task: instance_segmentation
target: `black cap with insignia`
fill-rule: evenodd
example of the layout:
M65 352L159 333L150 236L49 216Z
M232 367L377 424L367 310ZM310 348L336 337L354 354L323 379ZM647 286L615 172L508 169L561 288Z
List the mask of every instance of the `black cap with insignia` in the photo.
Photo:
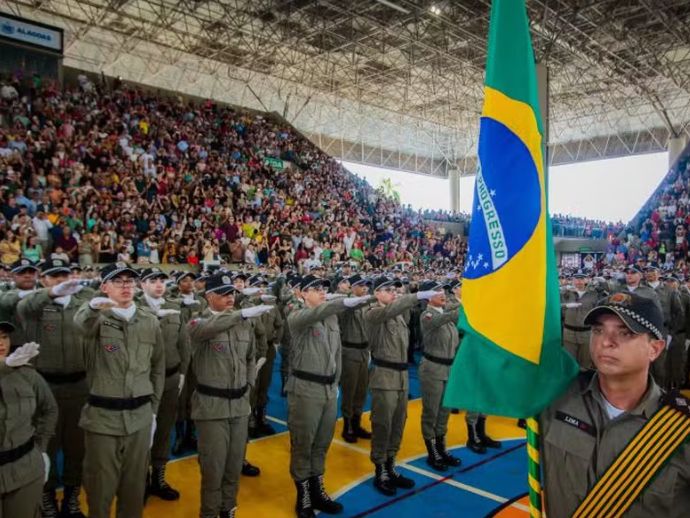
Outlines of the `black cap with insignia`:
M232 278L226 273L220 273L207 277L205 284L205 293L216 293L222 295L226 295L237 291L232 282Z
M50 259L43 262L40 267L41 271L41 275L49 275L47 276L62 274L70 274L71 270L68 263L60 259Z
M168 279L169 275L157 267L149 267L141 270L140 279L142 281L151 280L160 278L164 279Z
M125 262L117 262L108 265L104 267L100 270L101 282L106 282L112 279L125 273L127 273L136 278L140 277L139 276L138 271Z
M11 265L11 272L15 274L21 273L27 270L39 271L35 263L26 258L22 258Z

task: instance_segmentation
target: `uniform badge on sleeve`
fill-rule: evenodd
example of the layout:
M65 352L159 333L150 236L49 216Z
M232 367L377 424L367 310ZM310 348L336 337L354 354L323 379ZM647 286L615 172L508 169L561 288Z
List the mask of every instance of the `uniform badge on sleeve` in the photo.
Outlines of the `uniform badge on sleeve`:
M106 352L113 353L119 351L120 347L118 344L105 344L103 347Z

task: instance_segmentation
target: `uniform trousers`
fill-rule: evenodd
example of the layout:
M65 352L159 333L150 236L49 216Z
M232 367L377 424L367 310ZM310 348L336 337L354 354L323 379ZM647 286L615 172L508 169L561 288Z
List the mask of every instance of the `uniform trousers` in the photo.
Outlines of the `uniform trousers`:
M372 408L371 412L372 434L370 458L374 464L383 464L388 460L394 460L399 450L407 416L408 392L401 390L394 390L372 389Z
M221 510L231 511L237 504L237 496L241 471L246 448L248 429L248 416L229 418L205 420L195 420L198 437L199 461L201 473L201 504L199 517L204 518L215 518Z
M116 518L138 518L142 516L144 501L146 475L149 463L151 427L145 426L139 430L128 435L121 436L107 435L85 431L84 486L86 492L90 518L109 518L111 504L117 496Z
M41 498L44 482L43 476L15 490L6 493L0 494L0 518L40 518L40 510Z
M450 409L443 407L443 396L447 382L444 380L434 379L429 376L424 376L420 375L420 384L422 396L422 408L421 421L422 435L425 440L430 440L440 436L445 436L447 431Z
M290 473L294 480L299 481L315 476L323 475L325 471L325 458L334 434L335 424L337 416L337 398L321 398L301 396L289 391L288 396L288 426L291 444Z

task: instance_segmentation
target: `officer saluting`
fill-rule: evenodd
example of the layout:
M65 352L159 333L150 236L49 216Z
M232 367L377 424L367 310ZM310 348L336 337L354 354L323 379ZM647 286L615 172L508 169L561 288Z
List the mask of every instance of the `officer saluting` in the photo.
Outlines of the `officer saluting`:
M392 280L382 276L374 280L374 295L378 303L371 306L365 314L368 338L372 353L372 369L370 377L370 386L372 394L372 437L370 457L375 466L376 473L374 483L375 488L383 494L390 496L394 495L398 488L408 489L414 487L414 481L399 474L395 468L395 458L399 450L407 415L408 392L409 388L407 356L409 340L408 326L402 315L410 310L420 300L427 300L436 295L436 291L421 291L414 294L397 296L397 290L402 288L402 282L396 279Z
M324 487L325 457L333 436L337 414L337 394L341 368L341 345L337 314L370 302L369 296L336 299L326 302L326 289L330 284L328 280L309 275L300 280L300 290L304 303L304 307L292 310L287 317L293 340L290 362L290 375L287 382L288 406L288 428L290 432L291 446L290 473L295 483L297 491L296 513L299 518L313 518L315 509L330 514L338 514L344 507L330 498Z
M255 359L255 339L254 328L247 319L259 316L274 309L270 306L260 305L233 311L236 290L227 274L217 274L206 279L205 290L208 307L200 316L187 323L192 343L193 358L192 367L197 380L196 389L192 396L192 415L198 432L199 460L201 471L201 518L229 518L235 516L239 483L246 446L250 411L249 394L256 378Z
M343 364L341 382L342 391L341 408L344 422L342 435L346 442L356 443L358 438L371 439L371 433L361 427L361 418L368 387L368 367L370 354L364 319L365 307L356 307L338 315L342 342L342 360ZM371 285L370 281L357 274L347 279L353 296L360 297L367 295Z
M14 325L3 320L0 324L0 390L2 394L0 401L0 516L10 518L37 518L40 514L41 493L50 465L49 456L45 452L56 425L58 408L52 394L45 381L28 363L38 352L38 344L26 343L8 356L10 349L10 336L15 330Z
M88 396L82 336L73 319L78 309L88 298L83 298L81 280L69 280L70 270L68 263L56 259L44 261L41 266L40 281L44 288L32 292L21 299L17 307L17 314L27 337L41 344L41 353L34 361L36 368L48 383L59 407L59 413L56 434L49 444L48 450L53 468L43 495L42 516L46 518L57 515L58 511L55 496L55 491L58 481L56 466L58 450L63 450L64 466L62 481L64 485L64 497L60 516L66 518L83 518L79 502L84 452L84 436L79 424L80 414Z
M178 397L181 391L190 361L189 337L185 325L181 319L181 308L178 303L165 299L167 275L157 267L142 269L140 280L143 292L138 299L140 306L154 314L159 320L165 348L165 385L156 419L157 423L151 454L151 475L146 494L154 495L164 500L177 500L180 493L165 481L165 470L170 450L170 434L176 416Z
M447 467L460 465L460 460L446 451L446 437L450 410L442 406L442 401L451 366L459 345L459 335L456 325L459 314L459 305L455 303L453 308L445 309L447 301L443 285L431 280L419 286L422 291L432 290L437 294L430 298L426 310L422 312L419 320L422 333L423 347L423 359L418 370L422 395L422 412L421 421L422 433L428 454L427 463L436 470L445 471Z
M131 518L141 517L143 508L146 476L149 463L149 453L155 429L155 419L165 382L165 348L157 316L137 307L134 301L137 272L124 262L117 262L101 269L101 291L108 297L97 297L81 306L73 319L84 334L85 359L89 392L88 400L82 411L80 425L85 431L84 485L86 491L90 518L109 518L112 500L117 496L117 516Z
M12 264L11 269L12 277L15 284L15 288L0 294L0 320L12 323L14 327L11 337L12 348L16 348L29 340L25 334L23 326L20 325L17 319L16 310L19 301L29 294L33 292L36 286L38 268L34 263L27 259L22 259Z

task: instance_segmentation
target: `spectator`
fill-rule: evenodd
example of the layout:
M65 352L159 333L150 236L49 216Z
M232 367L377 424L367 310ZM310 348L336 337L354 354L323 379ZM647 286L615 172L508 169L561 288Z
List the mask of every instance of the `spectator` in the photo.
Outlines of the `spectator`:
M22 243L12 230L7 230L1 240L0 238L0 262L4 265L9 266L20 259L22 251Z
M26 240L22 247L22 257L27 259L33 262L33 263L37 263L43 259L43 250L37 239L36 235L30 235Z

